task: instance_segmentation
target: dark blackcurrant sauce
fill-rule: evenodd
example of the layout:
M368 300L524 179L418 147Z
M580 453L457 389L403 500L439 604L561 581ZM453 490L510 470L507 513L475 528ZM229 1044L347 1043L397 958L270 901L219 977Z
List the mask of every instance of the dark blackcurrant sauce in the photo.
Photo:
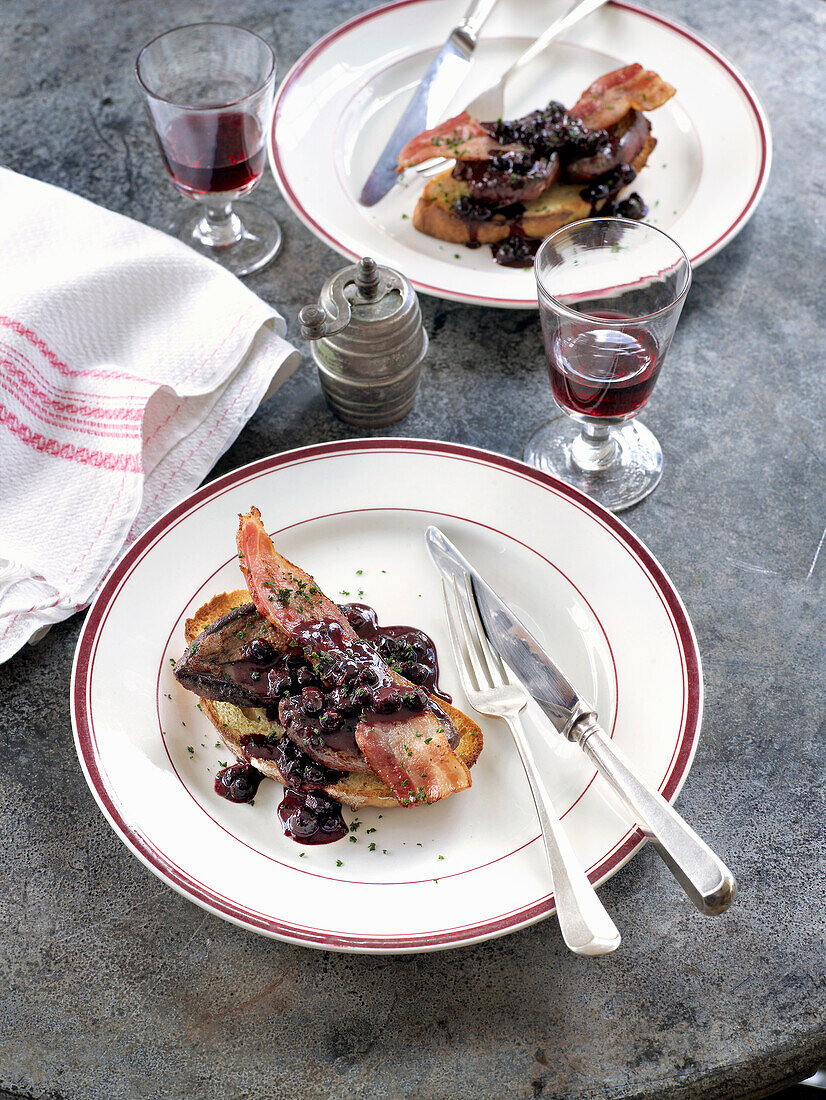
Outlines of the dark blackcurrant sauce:
M241 659L225 665L227 678L235 684L241 685L250 695L250 705L260 705L274 709L271 716L277 719L277 707L279 700L301 690L304 685L313 681L314 677L301 650L292 646L287 651L279 651L265 638L255 637L241 649Z
M336 782L340 773L316 762L305 753L288 737L269 736L262 734L244 735L240 740L241 751L247 762L256 759L273 762L291 790L306 791L322 788Z
M229 802L252 802L258 790L258 786L264 777L260 771L248 763L232 763L229 768L222 768L216 776L216 792Z
M361 602L340 606L351 626L360 638L374 643L385 660L389 659L398 665L400 673L413 683L424 688L430 694L451 702L451 697L439 688L438 682L439 670L438 657L435 646L429 636L417 628L409 626L380 626L374 609Z
M349 832L342 816L342 808L340 803L328 797L310 792L304 793L285 789L285 795L278 807L277 813L285 835L299 843L311 845L329 843L342 839Z
M542 239L522 237L516 233L502 242L491 245L491 249L494 261L502 266L526 269L531 268Z
M263 776L257 769L249 764L240 762L224 768L216 774L214 787L216 792L229 801L236 803L249 803L254 799Z
M301 843L310 844L332 843L348 833L342 817L342 805L322 793L323 788L336 782L341 774L319 764L304 753L285 735L279 738L258 734L241 737L241 750L247 760L256 759L273 761L285 782L284 796L276 810L285 835ZM251 764L239 764L225 770L248 769L258 775L258 781L264 777ZM223 793L216 778L216 792ZM231 801L242 801L231 797Z
M347 832L339 803L320 790L336 783L343 772L365 767L353 734L363 714L369 714L371 722L399 721L430 708L444 724L454 748L458 736L452 724L433 696L450 703L450 697L438 687L439 665L434 643L423 631L411 626L379 626L375 610L363 603L339 605L358 639L354 642L333 619L307 623L288 652L279 654L266 639L253 639L230 669L236 682L261 684L261 701L270 720L280 722L286 733L280 737L257 734L244 735L239 742L243 761L218 773L214 789L229 801L248 802L254 797L261 775L249 761L255 759L272 761L285 782L285 793L277 812L286 835L303 844L320 844L340 840ZM405 691L388 672L388 665L415 686Z
M487 161L457 161L451 174L466 183L470 194L455 200L451 211L465 223L468 235L467 248L479 248L479 227L493 219L506 226L511 236L490 245L494 262L506 267L531 268L542 239L525 236L522 224L523 204L537 197L559 178L571 182L591 181L579 194L590 204L590 216L616 216L641 221L649 210L637 193L618 203L616 197L637 175L629 162L644 144L651 128L641 112L632 112L630 118L608 130L588 130L579 120L567 113L561 104L553 101L543 110L537 110L517 120L489 122L480 124L503 146L514 146Z

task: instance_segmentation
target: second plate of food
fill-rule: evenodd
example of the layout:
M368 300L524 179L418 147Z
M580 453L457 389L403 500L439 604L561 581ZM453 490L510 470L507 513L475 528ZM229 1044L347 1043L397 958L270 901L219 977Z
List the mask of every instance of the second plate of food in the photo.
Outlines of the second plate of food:
M88 616L75 657L72 710L78 752L92 792L118 835L155 874L203 908L252 930L314 947L367 952L423 951L471 943L520 928L554 913L548 870L529 788L505 725L475 715L462 693L445 626L439 578L425 548L424 533L430 522L439 525L520 615L585 696L595 700L603 723L646 780L675 799L693 759L701 720L702 684L696 640L681 600L657 561L620 521L577 492L515 460L452 444L405 440L362 440L321 445L279 455L234 472L202 488L154 524L129 550L109 576ZM346 835L332 843L312 844L286 836L280 824L281 785L265 779L250 805L230 802L215 790L216 774L233 763L211 711L174 676L188 645L187 621L218 595L245 588L235 541L239 514L258 506L278 551L313 575L320 590L338 603L362 602L376 608L380 623L417 626L434 640L440 663L440 684L461 711L479 721L485 745L471 769L472 785L430 805L345 809ZM578 748L561 739L532 704L526 720L547 784L582 864L596 884L615 873L642 845L644 837Z
M476 304L516 308L537 307L532 271L496 264L488 247L472 249L427 235L413 227L413 211L428 181L411 168L378 204L367 208L359 202L360 191L416 86L448 34L464 13L465 0L401 0L362 14L339 27L313 46L287 74L277 95L270 140L271 166L288 203L310 230L347 258L369 255L404 272L423 293ZM657 145L633 185L650 208L647 220L675 236L696 266L711 257L737 234L754 211L767 181L771 157L771 139L766 115L746 80L723 55L689 30L641 8L613 0L572 29L515 78L506 91L505 115L511 119L546 105L551 98L571 107L596 77L637 61L677 88L676 95L649 116ZM455 98L452 110L461 108L502 73L567 5L529 0L500 0L482 33L467 80Z

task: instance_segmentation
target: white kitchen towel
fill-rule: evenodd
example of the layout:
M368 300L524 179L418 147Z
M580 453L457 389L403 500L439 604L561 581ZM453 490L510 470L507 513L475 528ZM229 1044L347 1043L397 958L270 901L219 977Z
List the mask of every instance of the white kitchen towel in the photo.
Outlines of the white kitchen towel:
M234 439L262 400L298 367L299 353L283 339L286 324L280 314L216 264L164 234L59 189L0 168L0 207L5 211L0 232L0 662L6 660L37 632L86 606L120 551L160 514L197 486Z

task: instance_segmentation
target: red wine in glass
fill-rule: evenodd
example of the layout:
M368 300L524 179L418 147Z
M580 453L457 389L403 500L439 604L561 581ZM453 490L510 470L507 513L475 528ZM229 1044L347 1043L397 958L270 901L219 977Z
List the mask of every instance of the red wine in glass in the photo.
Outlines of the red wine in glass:
M591 315L596 319L591 325L585 316L581 322L564 324L556 329L546 346L552 392L557 403L568 413L597 418L626 418L635 414L647 401L654 387L659 372L660 358L657 344L649 333L639 327L609 328L599 325L598 318L613 321L632 320L620 314L601 312Z
M265 153L261 128L255 116L241 112L216 113L203 112L178 116L163 135L158 135L158 142L166 168L180 189L191 195L230 193L247 193L260 178L264 169Z

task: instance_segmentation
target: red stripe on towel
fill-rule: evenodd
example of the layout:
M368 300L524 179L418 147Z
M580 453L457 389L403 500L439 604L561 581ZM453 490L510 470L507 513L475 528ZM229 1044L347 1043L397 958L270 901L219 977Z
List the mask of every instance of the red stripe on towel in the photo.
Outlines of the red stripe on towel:
M96 451L48 438L33 430L19 420L16 415L0 403L0 425L4 425L26 445L37 451L59 458L109 470L116 470L142 473L142 461L140 455Z

